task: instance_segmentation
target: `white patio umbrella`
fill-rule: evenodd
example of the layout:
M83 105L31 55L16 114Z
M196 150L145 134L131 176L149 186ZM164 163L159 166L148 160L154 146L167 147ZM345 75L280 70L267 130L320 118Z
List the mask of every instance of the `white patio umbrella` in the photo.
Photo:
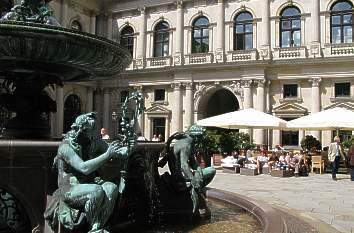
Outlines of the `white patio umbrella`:
M250 108L245 110L236 111L200 120L195 123L198 125L208 127L214 127L230 129L279 129L286 128L286 121L266 113L255 110L255 109Z
M354 112L346 109L337 107L337 108L330 109L319 112L290 121L287 124L287 128L291 129L316 130L354 130Z

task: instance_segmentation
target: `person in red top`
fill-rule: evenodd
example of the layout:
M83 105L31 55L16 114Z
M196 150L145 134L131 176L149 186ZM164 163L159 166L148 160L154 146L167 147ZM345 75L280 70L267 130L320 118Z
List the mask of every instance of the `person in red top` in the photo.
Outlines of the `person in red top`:
M351 176L351 181L354 181L354 142L350 147L348 152L348 156L350 160Z

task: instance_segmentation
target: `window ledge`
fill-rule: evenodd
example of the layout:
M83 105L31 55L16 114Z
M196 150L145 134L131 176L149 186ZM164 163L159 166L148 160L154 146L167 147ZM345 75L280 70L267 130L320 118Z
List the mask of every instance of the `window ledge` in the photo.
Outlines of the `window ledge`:
M286 98L283 98L279 99L279 102L282 103L302 103L303 101L303 99L302 98L294 97L290 97Z
M348 102L348 101L352 102L354 101L354 97L346 96L342 96L344 97L332 97L331 96L330 101L335 103L340 102Z
M168 101L162 100L160 101L156 101L152 102L152 105L163 105L168 106L169 105Z

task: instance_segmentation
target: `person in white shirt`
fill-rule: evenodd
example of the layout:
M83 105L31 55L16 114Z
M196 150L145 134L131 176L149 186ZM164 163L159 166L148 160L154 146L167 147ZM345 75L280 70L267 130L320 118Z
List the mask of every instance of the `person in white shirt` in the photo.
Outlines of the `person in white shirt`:
M159 139L156 134L154 134L152 140L150 141L159 142Z
M110 136L108 134L106 129L105 128L101 128L101 138L104 140L109 140L110 138Z

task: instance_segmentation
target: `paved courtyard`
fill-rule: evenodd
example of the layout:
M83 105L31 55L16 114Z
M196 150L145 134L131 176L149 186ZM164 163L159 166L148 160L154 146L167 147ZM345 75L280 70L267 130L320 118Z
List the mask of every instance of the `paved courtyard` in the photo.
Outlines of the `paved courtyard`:
M340 232L347 233L354 233L354 182L351 182L349 175L338 175L338 181L331 181L331 174L312 174L308 177L303 177L279 178L268 175L248 176L242 176L238 174L228 174L218 170L213 182L208 186L214 188L221 189L239 194L280 207L283 209L287 209L300 215L313 223L319 220L329 224Z

